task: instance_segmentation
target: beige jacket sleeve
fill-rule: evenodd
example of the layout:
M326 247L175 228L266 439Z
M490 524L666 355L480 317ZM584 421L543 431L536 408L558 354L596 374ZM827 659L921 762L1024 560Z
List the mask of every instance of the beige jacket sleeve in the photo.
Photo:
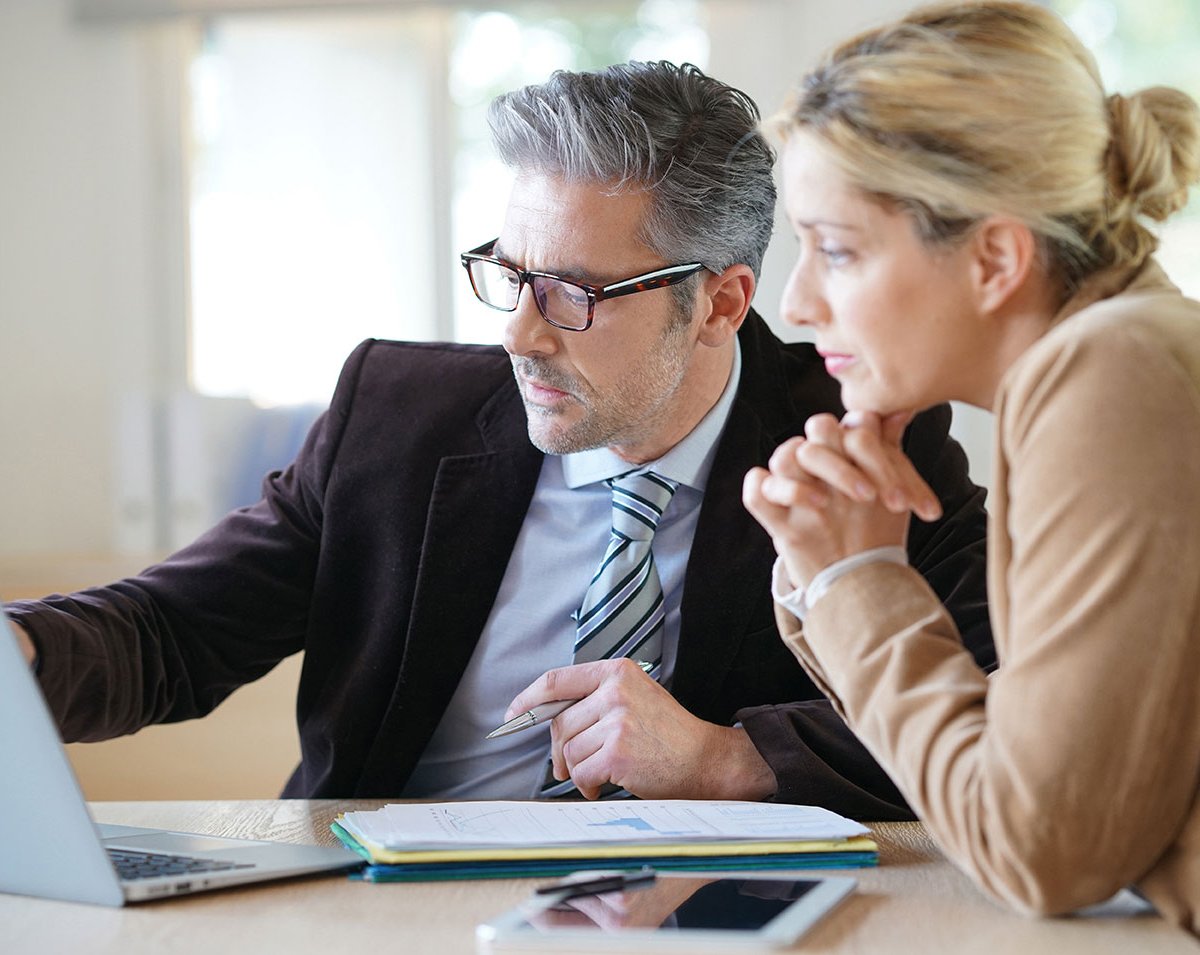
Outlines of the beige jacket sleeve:
M1049 335L1010 372L998 420L999 463L991 528L989 584L1000 669L989 679L975 666L933 593L912 569L886 564L867 565L838 580L808 616L803 632L795 619L780 611L784 639L894 780L945 851L991 895L1023 911L1057 913L1105 898L1145 873L1170 844L1195 800L1200 764L1200 412L1193 375L1144 330L1110 326L1102 335Z

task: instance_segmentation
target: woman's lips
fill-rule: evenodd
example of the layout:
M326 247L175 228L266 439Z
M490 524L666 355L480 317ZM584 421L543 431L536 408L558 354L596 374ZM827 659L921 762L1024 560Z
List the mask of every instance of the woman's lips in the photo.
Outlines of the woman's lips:
M833 377L837 377L839 373L844 371L855 362L854 356L846 354L829 352L821 352L827 372Z

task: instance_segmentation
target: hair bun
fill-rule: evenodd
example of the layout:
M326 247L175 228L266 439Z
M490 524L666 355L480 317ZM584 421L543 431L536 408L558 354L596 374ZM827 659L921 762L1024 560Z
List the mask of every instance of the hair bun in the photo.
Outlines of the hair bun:
M1116 93L1107 99L1111 136L1108 156L1109 220L1115 225L1143 215L1155 221L1162 221L1186 205L1189 187L1200 181L1200 109L1191 97L1179 90L1166 87L1151 87L1128 97Z

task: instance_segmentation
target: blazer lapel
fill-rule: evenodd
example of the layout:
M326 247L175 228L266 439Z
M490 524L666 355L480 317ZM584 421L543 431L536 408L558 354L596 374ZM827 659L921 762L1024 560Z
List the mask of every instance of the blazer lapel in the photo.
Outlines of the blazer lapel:
M672 691L680 703L700 717L723 718L709 713L742 642L761 617L770 626L770 572L775 555L769 536L742 505L742 482L748 469L765 464L778 443L803 430L804 410L796 406L784 356L785 348L752 310L739 333L743 362L738 392L720 441L708 482L688 565L681 607L681 631Z
M515 388L504 388L481 413L477 421L487 449L484 453L443 457L439 465L429 507L404 654L396 686L362 778L366 787L403 784L438 724L469 661L493 605L535 488L543 455L528 441L523 408Z
M681 630L672 691L679 703L703 718L709 702L723 682L751 621L769 599L769 571L775 555L769 537L741 503L741 484L746 471L768 458L776 443L765 432L760 419L745 401L734 402L707 484L686 573L681 609Z

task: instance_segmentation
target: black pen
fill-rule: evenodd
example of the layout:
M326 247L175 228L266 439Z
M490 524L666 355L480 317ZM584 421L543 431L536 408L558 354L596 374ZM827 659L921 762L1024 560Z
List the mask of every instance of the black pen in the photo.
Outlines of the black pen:
M573 880L569 878L537 888L535 893L540 895L562 893L563 900L580 896L605 893L653 882L656 878L656 871L649 867L643 867L639 870L628 872L607 872L590 874L587 878Z

